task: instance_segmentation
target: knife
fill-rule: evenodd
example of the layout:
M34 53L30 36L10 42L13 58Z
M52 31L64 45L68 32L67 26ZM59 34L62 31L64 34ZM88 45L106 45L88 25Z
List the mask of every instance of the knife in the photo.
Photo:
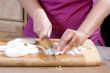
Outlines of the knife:
M41 46L45 48L44 49L40 49L40 52L38 54L39 57L44 60L56 60L55 51L53 45L48 36L45 36L38 41Z

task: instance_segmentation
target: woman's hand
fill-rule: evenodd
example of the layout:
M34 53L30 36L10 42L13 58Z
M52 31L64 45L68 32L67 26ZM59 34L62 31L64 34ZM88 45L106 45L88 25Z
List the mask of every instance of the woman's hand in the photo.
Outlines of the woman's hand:
M69 29L67 29L64 33L60 41L59 42L59 43L56 49L59 51L63 51L60 53L63 54L65 53L74 46L77 46L83 44L83 43L86 39L84 37L86 34L85 33L81 31L77 31Z
M34 32L37 33L40 38L44 37L42 36L46 36L50 37L52 30L52 25L47 16L43 9L41 9L37 11L36 12L33 16L33 24Z
M33 26L34 28L33 27L35 34L36 32L41 39L44 35L49 37L51 33L52 29L52 26L46 14L41 5L40 5L38 0L18 0L27 12L29 15L30 16L33 18L33 24L34 22Z

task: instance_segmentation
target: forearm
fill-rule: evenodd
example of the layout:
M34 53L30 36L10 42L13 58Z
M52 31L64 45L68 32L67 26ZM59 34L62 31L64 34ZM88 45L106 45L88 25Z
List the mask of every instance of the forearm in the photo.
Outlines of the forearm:
M52 29L51 24L45 12L41 6L40 5L38 1L39 0L19 0L19 1L24 8L31 17L32 17L33 21L33 28L34 32L38 34L39 37L43 37L43 35L47 35L50 36L51 32L51 27Z
M97 3L92 9L88 15L85 20L79 28L78 31L81 31L85 33L86 35L83 37L87 38L99 27L105 18L106 16L110 14L110 3L105 2L100 0L100 1L97 2Z
M42 8L37 0L18 0L23 7L27 12L29 15L33 17L35 12L42 9Z

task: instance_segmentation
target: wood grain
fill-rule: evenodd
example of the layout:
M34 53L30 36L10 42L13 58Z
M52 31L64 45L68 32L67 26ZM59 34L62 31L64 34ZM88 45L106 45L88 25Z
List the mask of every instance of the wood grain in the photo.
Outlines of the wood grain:
M5 56L2 54L0 54L0 66L39 66L43 67L46 66L96 66L101 64L101 60L98 52L96 47L95 46L92 42L91 40L87 40L85 44L84 44L81 46L89 48L87 51L82 53L83 54L72 56L74 55L66 55L68 54L56 56L56 60L50 60L46 61L39 58L37 54L29 55L17 58L9 58Z
M0 0L0 19L5 20L19 21L23 21L23 8L22 8L17 0Z
M7 32L12 33L20 35L18 36L22 35L23 31L23 25L24 23L23 22L19 22L11 21L0 20L0 32ZM1 35L0 34L0 36L1 36Z

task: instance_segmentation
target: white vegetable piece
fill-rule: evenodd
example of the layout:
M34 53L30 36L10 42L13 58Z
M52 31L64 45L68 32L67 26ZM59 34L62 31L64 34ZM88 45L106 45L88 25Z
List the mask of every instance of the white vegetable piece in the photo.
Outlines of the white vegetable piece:
M59 51L51 49L46 49L46 51L43 47L31 44L26 42L27 41L21 38L16 38L18 39L15 39L11 41L10 41L5 45L0 46L0 52L1 50L4 54L5 55L9 57L17 57L24 56L30 54L34 54L39 52L39 48L40 48L44 49L44 53L45 53L49 55L55 54L56 55L60 55L61 53L61 51ZM66 54L77 55L75 54L80 54L88 49L81 46L77 46L79 47L72 48L72 49L67 51ZM56 46L59 44L57 43L53 44Z
M69 54L73 55L80 54L88 49L81 46L77 46L79 47L72 48L72 50L70 50L66 53Z
M39 52L39 48L36 47L36 45L28 44L27 43L27 47L30 51L29 52L30 54L34 54Z
M6 45L2 45L1 47L0 45L0 51L4 51L7 47Z
M29 52L29 51L26 46L21 46L23 47L19 46L14 46L16 47L8 47L5 51L4 49L4 54L9 57L17 57L24 56L30 53Z
M4 51L4 54L9 57L15 57L24 56L30 54L34 54L39 52L39 49L35 46L37 45L34 45L27 43L22 39L17 39L13 40L7 43L6 47Z

